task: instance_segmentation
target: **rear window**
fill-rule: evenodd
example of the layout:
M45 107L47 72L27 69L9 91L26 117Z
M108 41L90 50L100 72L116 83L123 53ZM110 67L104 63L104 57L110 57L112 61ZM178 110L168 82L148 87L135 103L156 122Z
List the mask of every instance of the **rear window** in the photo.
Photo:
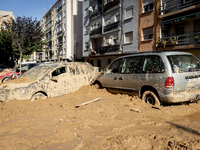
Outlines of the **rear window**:
M178 73L189 72L200 71L200 62L195 56L191 55L171 55L166 57L168 58L168 59L170 63L173 73Z

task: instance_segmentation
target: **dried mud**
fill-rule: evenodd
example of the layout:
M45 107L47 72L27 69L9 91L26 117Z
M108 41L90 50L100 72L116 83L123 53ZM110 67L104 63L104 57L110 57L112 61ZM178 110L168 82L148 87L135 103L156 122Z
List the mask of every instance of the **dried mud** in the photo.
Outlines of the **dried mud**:
M54 149L73 150L117 150L150 149L154 150L173 149L200 149L200 103L191 103L187 105L175 105L165 106L158 109L141 101L138 97L133 97L126 95L112 94L103 89L98 90L88 85L76 91L60 97L44 100L28 101L14 101L0 103L0 145L1 149L10 149L14 150L23 149L31 149L50 150ZM85 102L93 100L101 97L100 100L76 108L74 107ZM139 111L130 111L135 109L139 109Z

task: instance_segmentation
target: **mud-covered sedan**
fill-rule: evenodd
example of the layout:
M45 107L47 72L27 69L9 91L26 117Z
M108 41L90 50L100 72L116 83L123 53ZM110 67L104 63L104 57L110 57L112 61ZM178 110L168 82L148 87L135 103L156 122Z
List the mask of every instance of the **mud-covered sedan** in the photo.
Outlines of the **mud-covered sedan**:
M41 64L31 69L25 73L18 79L17 78L15 82L11 81L0 85L0 101L9 101L14 99L19 100L25 100L29 99L32 101L40 98L43 99L55 97L63 95L78 90L81 86L89 84L92 79L95 75L95 73L94 69L90 64L83 62L70 62L68 63L59 63ZM16 81L22 79L26 80L21 83L15 84ZM27 82L25 81L28 80Z

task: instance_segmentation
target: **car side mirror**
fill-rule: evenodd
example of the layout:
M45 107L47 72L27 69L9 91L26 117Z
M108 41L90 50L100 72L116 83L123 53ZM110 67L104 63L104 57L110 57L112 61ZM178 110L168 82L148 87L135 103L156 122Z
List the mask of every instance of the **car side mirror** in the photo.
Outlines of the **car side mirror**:
M54 75L50 80L55 82L59 82L58 81Z

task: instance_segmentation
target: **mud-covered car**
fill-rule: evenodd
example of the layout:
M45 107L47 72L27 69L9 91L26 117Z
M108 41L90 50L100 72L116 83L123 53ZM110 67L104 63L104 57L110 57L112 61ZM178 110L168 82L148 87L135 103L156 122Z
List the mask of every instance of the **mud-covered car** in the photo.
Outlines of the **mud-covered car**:
M134 94L132 95L137 95L144 101L151 104L156 105L160 105L160 103L180 103L190 101L196 101L200 99L200 61L193 55L191 53L174 51L153 51L155 52L137 53L133 54L124 56L116 59L92 81L92 85L94 85L100 88L102 87L107 89L112 92Z
M0 101L7 101L15 99L18 100L25 100L29 99L32 101L39 98L43 99L57 97L57 96L61 96L70 92L73 92L79 89L81 86L89 84L92 79L95 75L96 74L93 67L89 63L83 62L70 62L66 63L59 63L41 64L29 70L25 73L18 79L0 85ZM14 83L18 80L22 80L22 79L26 80L20 83L16 84ZM26 82L27 79L27 84Z
M13 69L6 73L0 75L0 82L8 82L8 81L19 77L19 76L24 73L28 70L38 65L39 65L39 63L31 62L25 62L27 63L22 63L21 66L21 74L20 73L20 65L16 65Z

